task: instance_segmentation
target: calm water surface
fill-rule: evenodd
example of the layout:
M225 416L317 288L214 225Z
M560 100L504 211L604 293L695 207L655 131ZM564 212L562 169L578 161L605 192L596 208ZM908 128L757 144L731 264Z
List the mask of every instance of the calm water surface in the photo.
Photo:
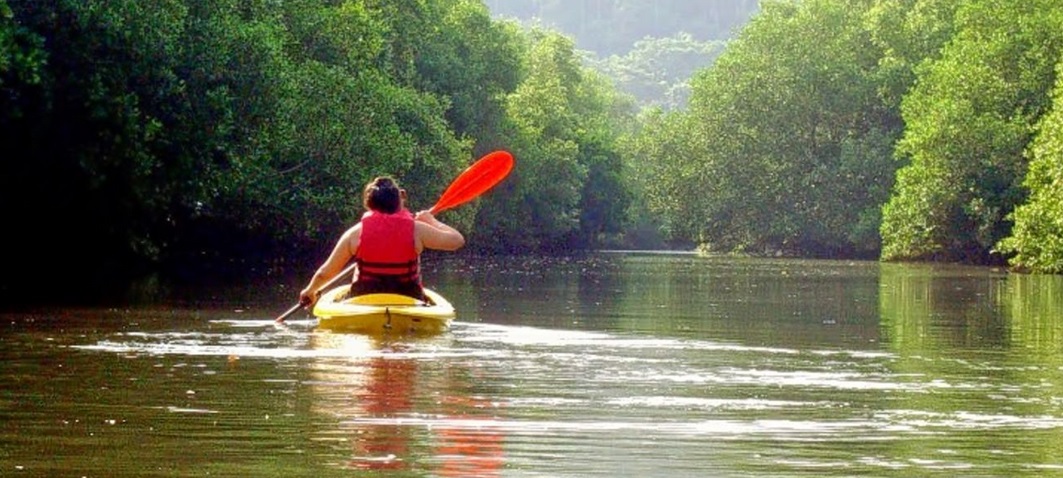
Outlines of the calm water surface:
M275 279L267 286L241 284L205 292L149 287L117 308L47 308L0 312L0 476L148 477L153 476L503 476L556 477L597 476L1063 476L1063 277L1010 275L992 269L843 262L702 258L684 255L604 254L588 258L550 261L427 259L426 282L453 302L460 314L451 331L435 337L372 337L316 331L313 319L298 315L281 328L270 320L288 307L305 278Z

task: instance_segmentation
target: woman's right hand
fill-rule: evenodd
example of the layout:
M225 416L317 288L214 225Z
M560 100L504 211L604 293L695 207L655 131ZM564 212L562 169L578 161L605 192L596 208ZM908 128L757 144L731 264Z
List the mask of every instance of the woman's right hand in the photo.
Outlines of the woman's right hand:
M303 289L299 295L299 304L306 308L313 306L316 298L314 293L308 289Z

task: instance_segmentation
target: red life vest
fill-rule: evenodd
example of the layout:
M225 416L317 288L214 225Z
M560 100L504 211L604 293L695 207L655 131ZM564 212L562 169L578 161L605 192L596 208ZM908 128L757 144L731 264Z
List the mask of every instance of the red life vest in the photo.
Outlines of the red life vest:
M414 217L408 210L403 209L393 214L386 214L374 211L366 212L361 219L362 230L360 235L359 246L355 254L358 267L355 280L356 288L365 292L389 292L409 294L411 288L420 291L419 256L415 248Z

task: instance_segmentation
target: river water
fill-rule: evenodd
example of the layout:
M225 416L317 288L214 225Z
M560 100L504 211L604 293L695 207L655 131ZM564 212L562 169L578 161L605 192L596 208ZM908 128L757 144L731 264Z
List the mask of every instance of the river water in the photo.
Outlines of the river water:
M304 277L194 291L151 285L119 305L3 310L0 319L0 476L144 477L207 476L407 476L411 477L756 476L1063 476L1063 277L1012 275L987 268L847 262L719 258L664 254L608 253L577 259L480 259L427 256L424 280L453 303L459 314L451 330L433 337L373 337L316 330L314 320L303 313L276 327L271 318L288 308Z

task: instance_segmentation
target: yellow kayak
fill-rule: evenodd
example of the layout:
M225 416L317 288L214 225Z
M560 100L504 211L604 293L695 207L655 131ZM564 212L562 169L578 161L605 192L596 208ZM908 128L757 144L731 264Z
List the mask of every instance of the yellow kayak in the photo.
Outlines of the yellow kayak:
M313 314L319 318L319 327L331 330L376 334L387 333L413 333L418 334L437 333L446 330L455 316L454 308L447 300L432 290L424 289L428 302L421 301L405 295L382 293L364 295L348 298L350 285L343 285L325 292L318 300L313 309Z

